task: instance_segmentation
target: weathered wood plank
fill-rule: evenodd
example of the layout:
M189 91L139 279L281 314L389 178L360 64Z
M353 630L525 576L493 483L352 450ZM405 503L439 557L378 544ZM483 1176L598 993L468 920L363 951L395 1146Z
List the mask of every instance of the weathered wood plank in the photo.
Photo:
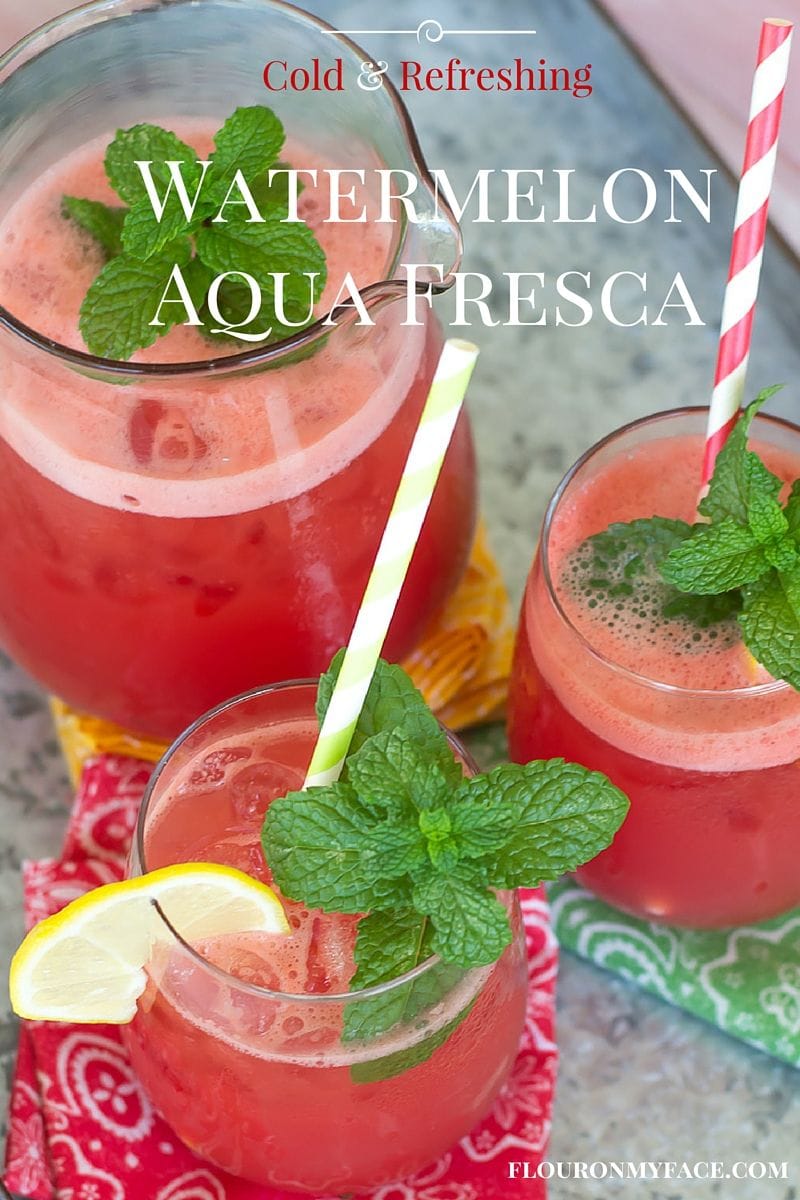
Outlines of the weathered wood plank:
M599 0L607 11L632 40L645 59L733 170L740 170L761 16L780 16L800 22L800 0L773 0L768 4L746 4L739 0ZM786 102L780 159L776 178L772 212L773 221L796 250L800 251L800 44L796 44Z

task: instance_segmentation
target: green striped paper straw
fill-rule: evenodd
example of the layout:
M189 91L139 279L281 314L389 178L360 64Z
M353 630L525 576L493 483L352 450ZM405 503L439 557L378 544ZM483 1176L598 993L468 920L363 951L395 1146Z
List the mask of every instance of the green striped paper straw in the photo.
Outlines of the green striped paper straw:
M375 669L442 466L478 354L478 347L457 338L445 343L409 454L331 699L306 776L305 787L327 785L339 777Z

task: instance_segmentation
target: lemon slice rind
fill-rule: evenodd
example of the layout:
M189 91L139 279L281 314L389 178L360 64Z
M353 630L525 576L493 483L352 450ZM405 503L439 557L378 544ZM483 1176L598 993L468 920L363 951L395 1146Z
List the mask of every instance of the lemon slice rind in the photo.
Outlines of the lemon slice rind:
M285 934L291 932L281 902L270 888L232 867L206 863L190 863L166 867L143 876L95 888L31 929L12 960L8 985L15 1014L27 1020L127 1024L136 1014L137 1001L147 985L146 967L155 943L173 938L155 905L154 900L179 934L189 940L248 931Z

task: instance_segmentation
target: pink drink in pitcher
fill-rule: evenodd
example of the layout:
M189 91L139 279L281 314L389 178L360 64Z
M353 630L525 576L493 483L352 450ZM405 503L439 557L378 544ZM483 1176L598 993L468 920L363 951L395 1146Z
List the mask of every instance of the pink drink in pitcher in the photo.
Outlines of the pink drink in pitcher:
M0 524L0 636L7 651L55 693L77 707L155 736L171 737L213 703L264 681L318 674L348 636L442 345L439 326L430 313L422 327L404 327L405 303L381 308L374 328L337 328L312 351L261 370L178 373L110 380L44 360L27 348L11 355L0 341ZM103 262L98 246L60 213L64 193L118 204L101 166L109 135L67 155L22 193L0 225L0 303L18 319L59 344L79 349L78 314L82 298ZM413 647L429 618L455 588L467 561L474 523L474 458L468 422L459 421L387 643L387 655L398 659ZM397 227L383 224L324 224L328 195L321 184L301 193L299 214L313 226L327 255L329 283L318 310L327 312L347 270L361 287L390 273ZM180 326L133 359L137 363L191 363L220 353L194 329ZM209 149L209 125L196 126L164 121L201 152ZM325 165L301 145L288 144L284 154L298 168ZM374 199L364 188L356 200L374 214Z

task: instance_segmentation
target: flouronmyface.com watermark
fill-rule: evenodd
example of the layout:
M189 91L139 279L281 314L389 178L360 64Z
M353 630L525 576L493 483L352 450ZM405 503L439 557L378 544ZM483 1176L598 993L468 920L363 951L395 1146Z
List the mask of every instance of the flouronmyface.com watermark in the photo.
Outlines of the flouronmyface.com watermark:
M628 1161L595 1161L553 1162L548 1160L538 1163L523 1160L508 1162L508 1178L522 1180L572 1180L601 1181L624 1180L636 1181L783 1180L790 1179L788 1162L738 1161L729 1164L721 1161L701 1161L695 1162L661 1161L636 1162Z

